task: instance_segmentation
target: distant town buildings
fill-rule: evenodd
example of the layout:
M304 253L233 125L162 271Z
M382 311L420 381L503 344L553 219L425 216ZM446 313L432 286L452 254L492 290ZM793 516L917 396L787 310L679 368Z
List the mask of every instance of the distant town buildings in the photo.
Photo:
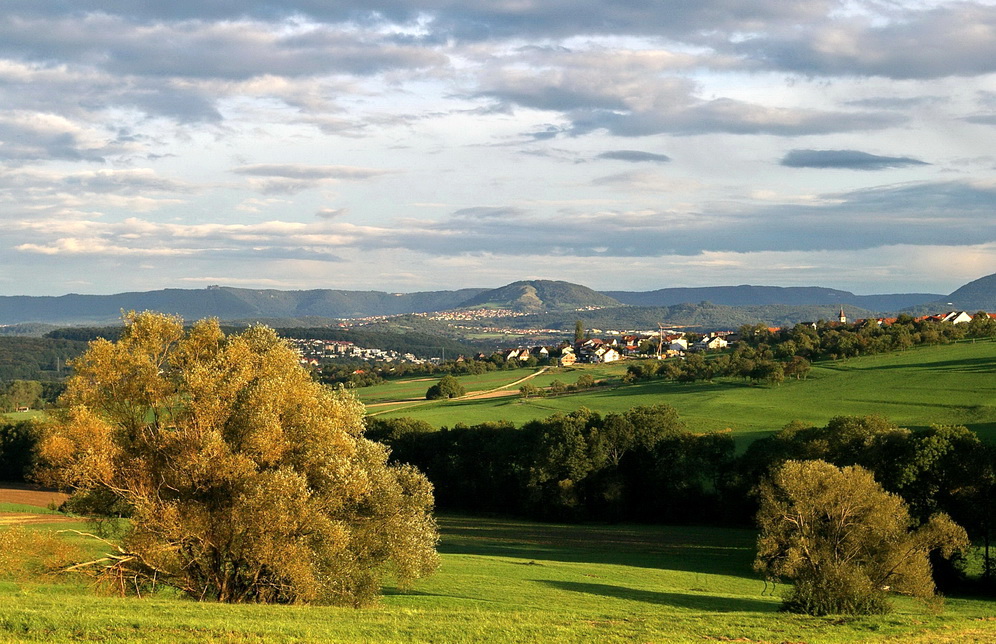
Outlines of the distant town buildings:
M728 347L738 338L734 331L718 331L699 335L662 327L656 331L629 331L588 329L587 334L597 334L602 337L587 337L573 344L565 342L555 346L521 346L505 349L491 355L477 354L476 360L500 359L506 362L554 364L561 366L610 363L632 356L667 358L683 356L687 352L719 351ZM362 360L374 362L439 363L441 358L421 359L411 353L361 347L351 342L287 338L301 356L301 363L307 366L317 366L339 359ZM433 314L432 319L460 321L503 316L495 315L496 311L508 317L517 317L521 315L511 310L479 309L478 310ZM964 311L950 311L945 313L916 317L915 321L931 321L940 323L963 324L971 321L974 315ZM512 335L523 334L564 335L564 330L546 329L511 329L504 327L468 327L468 329L481 330ZM881 326L895 324L897 317L854 320L853 325L874 324ZM837 320L829 321L831 325L848 324L845 310L841 306ZM776 327L768 327L772 334L780 330ZM996 315L987 314L991 319L996 319ZM465 357L461 356L456 360L463 361Z
M307 366L317 366L321 364L339 359L345 359L386 362L404 362L420 364L428 361L418 358L413 354L381 349L365 348L346 341L339 341L287 338L287 341L299 352L301 364Z

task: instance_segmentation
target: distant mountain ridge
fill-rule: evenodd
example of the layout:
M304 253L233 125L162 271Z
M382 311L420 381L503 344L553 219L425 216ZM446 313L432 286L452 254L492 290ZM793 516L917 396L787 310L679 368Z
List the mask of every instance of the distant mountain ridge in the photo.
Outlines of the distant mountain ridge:
M189 320L214 317L224 320L250 320L256 318L290 318L313 317L344 318L429 312L453 308L487 289L479 288L405 294L374 291L354 291L322 289L301 291L259 290L224 287L211 287L204 289L169 289L108 295L84 295L72 294L56 297L0 296L0 325L36 322L55 324L110 324L120 321L122 310L152 310L178 315Z
M668 288L647 292L608 291L604 293L623 303L634 306L664 307L705 301L724 306L752 306L775 305L801 306L849 305L872 311L889 312L943 299L945 295L920 293L859 296L847 291L818 287L783 287L740 285L725 287Z
M918 293L858 296L846 291L817 287L738 286L694 288L667 288L647 292L613 291L599 292L584 286L563 281L545 280L518 281L496 289L475 288L409 293L323 289L289 291L212 286L204 289L170 289L109 295L19 296L0 296L0 325L35 323L66 325L118 323L122 310L153 310L179 315L188 321L213 316L225 321L249 321L261 319L352 318L479 308L504 308L535 315L597 308L636 307L667 307L706 301L719 306L848 306L879 313L891 313L914 307L996 310L996 273L970 282L948 296Z

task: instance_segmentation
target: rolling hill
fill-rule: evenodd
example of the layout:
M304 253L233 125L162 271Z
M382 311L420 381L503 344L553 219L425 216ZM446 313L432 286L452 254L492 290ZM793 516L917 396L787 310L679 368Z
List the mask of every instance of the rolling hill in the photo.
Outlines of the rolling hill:
M552 311L568 311L591 307L617 307L622 304L615 299L586 287L562 281L536 280L515 282L500 288L484 292L462 303L459 308L504 308L526 313L538 313Z
M996 274L991 274L968 283L948 295L944 302L951 303L955 308L972 312L979 310L996 311Z

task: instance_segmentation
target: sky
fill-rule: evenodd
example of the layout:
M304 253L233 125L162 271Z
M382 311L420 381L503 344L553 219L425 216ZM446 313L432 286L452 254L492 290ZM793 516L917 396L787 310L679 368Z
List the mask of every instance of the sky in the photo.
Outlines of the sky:
M4 0L0 20L0 295L100 294L213 285L291 290L321 288L406 292L499 286L522 279L559 279L608 291L747 284L834 287L862 294L906 292L948 293L996 268L996 1L884 0L216 0Z

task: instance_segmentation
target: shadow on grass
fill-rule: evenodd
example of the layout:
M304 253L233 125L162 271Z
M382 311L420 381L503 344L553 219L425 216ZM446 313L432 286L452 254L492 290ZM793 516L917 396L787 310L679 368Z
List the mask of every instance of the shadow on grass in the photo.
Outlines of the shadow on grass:
M575 592L653 604L671 606L699 611L720 612L777 612L778 604L774 602L744 598L733 598L711 595L639 590L605 584L600 584L545 580L533 580L561 591Z
M440 553L504 557L532 561L553 561L609 564L753 578L751 571L756 535L755 531L723 528L677 526L622 526L540 524L520 521L461 517L439 517L442 539L439 549Z
M991 357L982 357L980 358L968 358L956 360L928 360L918 364L893 364L869 366L861 366L860 370L868 371L889 370L947 371L969 373L993 373L996 369L996 361Z
M740 390L758 387L747 382L738 380L727 380L699 381L687 383L672 381L659 378L646 381L641 381L629 384L624 384L603 393L608 395L625 396L639 396L658 395L681 396L711 394L716 394L732 390Z

